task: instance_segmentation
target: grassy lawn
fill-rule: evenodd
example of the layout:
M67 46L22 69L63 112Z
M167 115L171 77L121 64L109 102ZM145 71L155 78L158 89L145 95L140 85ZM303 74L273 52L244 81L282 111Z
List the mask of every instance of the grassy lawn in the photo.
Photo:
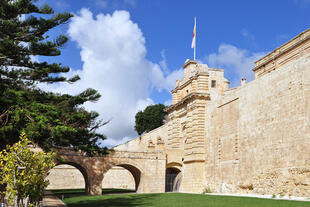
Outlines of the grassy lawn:
M51 190L54 194L59 195L64 195L64 197L71 197L76 196L85 195L85 189L67 189L63 190ZM136 190L124 189L106 188L101 190L103 195L106 194L123 193L134 193L135 191Z
M81 191L76 193L75 195L70 194L64 195L65 198L64 201L69 207L310 207L310 202L306 202L277 200L254 198L222 196L204 195L192 194L172 193L150 194L113 194L98 196L89 196L81 195ZM109 192L109 190L105 190L105 192ZM62 191L62 195L66 192Z

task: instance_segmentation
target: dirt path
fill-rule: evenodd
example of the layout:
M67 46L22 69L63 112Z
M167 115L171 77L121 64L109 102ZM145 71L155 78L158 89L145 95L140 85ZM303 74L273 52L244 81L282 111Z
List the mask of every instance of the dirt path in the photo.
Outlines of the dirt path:
M63 202L62 200L61 200L50 191L46 191L45 195L43 199L43 206L46 207L66 207L66 206Z

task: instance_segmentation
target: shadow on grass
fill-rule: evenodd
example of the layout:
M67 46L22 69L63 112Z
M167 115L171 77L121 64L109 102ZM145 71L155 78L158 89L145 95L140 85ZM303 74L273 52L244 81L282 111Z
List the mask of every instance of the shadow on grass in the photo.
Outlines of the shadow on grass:
M106 194L113 194L117 193L115 194L126 193L135 193L136 191L132 189L121 189L109 188L105 188L107 189L102 189L102 193L103 195Z
M99 196L83 196L74 198L74 197L69 198L65 199L65 202L68 207L124 207L151 206L152 206L152 201L159 195L157 194L147 194L143 195L132 194L128 195L105 195L101 196L100 195L100 199L98 199Z
M63 189L61 190L50 190L53 194L57 195L60 198L67 198L81 196L86 195L85 189ZM109 188L105 188L103 189L102 190L102 195L109 194L120 194L131 193L135 193L135 190L131 189L123 189Z

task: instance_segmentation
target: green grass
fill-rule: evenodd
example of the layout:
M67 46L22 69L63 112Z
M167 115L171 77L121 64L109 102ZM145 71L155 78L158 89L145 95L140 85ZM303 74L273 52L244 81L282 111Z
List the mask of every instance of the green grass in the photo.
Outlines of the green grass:
M193 194L171 193L161 193L159 194L113 194L98 196L88 196L82 195L70 197L65 197L64 202L70 207L310 207L310 202L291 201L279 200L265 199L255 198L241 197L221 196L205 195Z
M60 190L49 190L51 191L60 198L65 198L81 196L86 195L85 190L86 189L62 189ZM108 188L104 188L106 189L102 189L102 195L109 194L113 194L130 193L134 193L135 191L136 190L126 189L122 189Z

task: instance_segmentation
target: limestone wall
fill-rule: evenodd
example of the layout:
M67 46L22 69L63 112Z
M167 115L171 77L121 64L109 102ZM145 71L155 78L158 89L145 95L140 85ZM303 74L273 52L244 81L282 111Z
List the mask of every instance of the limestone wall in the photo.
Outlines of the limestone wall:
M104 178L102 184L102 188L113 188L126 189L130 189L135 190L135 182L133 177L131 173L127 170L121 167L114 167L108 171L104 176Z
M209 68L205 65L197 65L195 61L187 61L184 66L184 78L176 82L176 88L172 91L174 104L167 108L169 119L168 123L137 138L113 148L120 153L119 159L126 157L126 162L118 163L114 161L114 165L132 168L140 166L141 174L140 192L160 192L164 191L165 175L166 167L175 167L181 171L181 179L180 192L201 192L207 187L216 192L274 194L310 197L310 41L309 30L303 33L255 63L255 80L236 88L228 89L229 83L224 77L223 70ZM125 171L119 168L113 168L104 177L104 186L109 187L115 186L132 188L133 180ZM83 181L78 181L78 173L68 168L63 168L60 174L51 173L50 178L64 177L61 181L50 186L52 187L71 188L83 185ZM211 86L212 80L216 81L215 87ZM147 162L143 159L148 156ZM151 152L152 156L147 154Z
M228 94L222 99L208 108L206 125L209 130L206 134L207 143L206 150L206 185L210 185L214 191L247 192L253 192L263 194L283 194L301 196L310 196L310 190L310 66L310 53L286 63L276 70L259 78Z
M145 134L144 134L137 138L129 141L125 143L118 146L114 147L115 150L124 151L138 152L155 151L162 151L166 149L167 147L168 134L167 129L168 131L168 126L169 125L165 124Z
M46 179L50 181L50 184L47 189L85 189L85 182L83 176L80 171L76 168L72 166L68 165L60 165L55 167L51 170L49 175ZM131 173L127 170L121 167L114 167L104 174L104 178L102 184L102 188L111 188L126 189L130 189L135 190L135 182L133 177Z
M58 165L52 169L46 179L49 180L50 183L47 189L81 189L85 188L85 182L82 173L76 168L72 166L68 165Z

